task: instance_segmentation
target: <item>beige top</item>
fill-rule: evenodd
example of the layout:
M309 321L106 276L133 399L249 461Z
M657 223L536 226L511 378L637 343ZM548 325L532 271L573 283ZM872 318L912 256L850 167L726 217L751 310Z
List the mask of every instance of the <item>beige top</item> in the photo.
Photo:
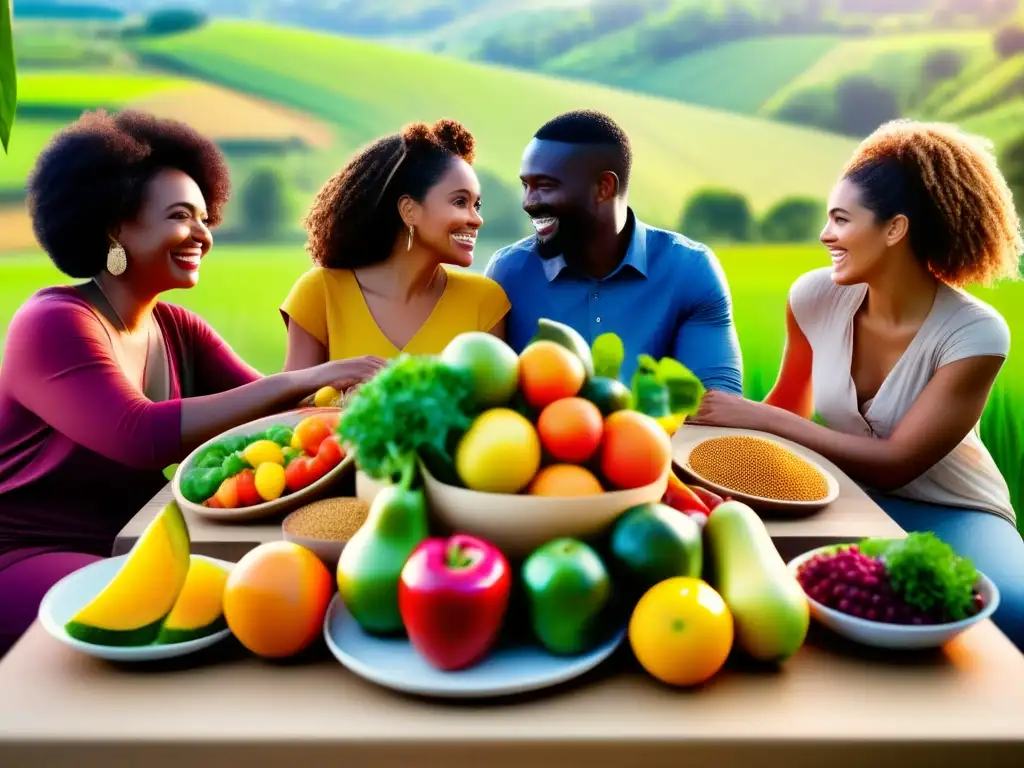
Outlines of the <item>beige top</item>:
M815 410L829 427L844 433L886 438L891 435L939 367L967 357L993 355L1006 358L1010 342L1009 328L1000 314L990 306L963 291L941 284L930 312L912 342L885 379L875 396L859 407L851 370L854 316L867 294L867 285L841 286L832 281L830 266L808 272L795 281L788 296L794 317L813 349L813 389ZM954 450L917 478L892 494L929 503L986 510L1016 523L1008 486L982 441L977 423Z

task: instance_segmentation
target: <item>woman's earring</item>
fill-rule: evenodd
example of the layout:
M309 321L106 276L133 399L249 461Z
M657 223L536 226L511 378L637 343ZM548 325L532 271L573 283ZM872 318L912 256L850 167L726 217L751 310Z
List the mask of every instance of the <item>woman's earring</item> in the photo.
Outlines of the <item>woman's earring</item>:
M407 244L407 251L411 251L413 243L414 233L414 229L413 225L409 225L409 232Z
M106 269L112 275L117 276L122 274L126 271L127 265L127 257L123 246L115 241L109 248L106 261Z

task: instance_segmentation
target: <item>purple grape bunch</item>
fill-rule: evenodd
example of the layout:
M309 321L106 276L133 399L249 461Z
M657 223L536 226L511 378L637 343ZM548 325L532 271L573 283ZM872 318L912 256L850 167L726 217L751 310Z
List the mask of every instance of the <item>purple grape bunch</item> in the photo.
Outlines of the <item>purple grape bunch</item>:
M891 588L883 560L863 554L856 544L836 551L818 554L800 566L796 578L808 596L822 605L861 619L901 625L926 625L943 623L945 618L921 610L907 603ZM982 595L974 593L974 611L980 611L983 606Z

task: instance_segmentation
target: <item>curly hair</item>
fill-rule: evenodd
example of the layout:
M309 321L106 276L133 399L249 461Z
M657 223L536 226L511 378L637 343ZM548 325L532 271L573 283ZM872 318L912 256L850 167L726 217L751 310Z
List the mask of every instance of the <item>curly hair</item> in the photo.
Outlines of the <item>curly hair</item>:
M410 123L399 132L378 139L363 148L339 171L327 180L315 198L304 222L308 235L306 249L316 265L333 268L353 268L378 263L387 259L404 224L397 208L398 199L407 195L420 203L445 172L455 157L472 164L475 156L475 140L471 133L457 121L443 119L430 126L422 122Z
M842 174L859 188L864 204L881 222L903 213L908 218L911 247L916 256L925 262L932 274L946 283L958 287L973 283L988 285L1001 278L1017 279L1024 243L1012 193L1000 172L989 140L963 132L953 125L899 119L885 123L863 141Z
M28 206L37 239L57 268L72 278L91 278L103 269L109 247L109 228L134 218L142 204L146 185L161 170L172 168L188 174L201 189L208 207L209 226L217 226L230 193L229 169L217 145L185 124L129 109L113 115L104 110L88 111L57 133L39 155L27 182Z

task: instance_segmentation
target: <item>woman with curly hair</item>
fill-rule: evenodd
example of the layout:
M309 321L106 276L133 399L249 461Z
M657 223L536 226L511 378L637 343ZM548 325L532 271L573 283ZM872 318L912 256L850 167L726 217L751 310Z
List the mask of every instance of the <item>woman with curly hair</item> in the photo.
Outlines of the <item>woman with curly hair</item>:
M161 469L184 458L193 448L229 428L292 406L323 385L347 386L366 379L383 365L383 360L366 358L264 377L238 357L207 323L191 312L160 300L161 293L195 286L229 193L228 169L215 144L184 125L128 110L113 116L102 111L89 113L56 135L40 155L28 184L30 210L37 239L60 271L83 282L40 289L15 312L8 329L0 369L0 657L32 622L45 591L65 574L109 554L118 531L166 483Z
M308 249L315 266L300 277L280 309L289 334L285 370L295 370L324 362L367 355L391 358L402 352L413 354L439 353L455 335L469 331L488 331L502 338L509 302L501 286L484 276L448 266L470 267L481 220L480 184L472 167L475 152L473 136L458 122L442 120L431 126L418 122L366 146L323 186L307 217Z
M986 141L946 125L900 120L885 124L864 140L831 193L827 222L820 238L831 254L832 265L803 274L791 287L786 312L787 338L777 382L762 404L719 392L709 392L695 420L703 423L762 430L799 443L825 456L862 485L905 531L932 531L997 583L1002 600L993 620L1018 647L1024 647L1024 548L1006 482L979 436L979 421L1011 345L1008 325L994 308L962 290L963 286L1018 278L1022 239L1013 199ZM815 412L825 424L810 420Z

